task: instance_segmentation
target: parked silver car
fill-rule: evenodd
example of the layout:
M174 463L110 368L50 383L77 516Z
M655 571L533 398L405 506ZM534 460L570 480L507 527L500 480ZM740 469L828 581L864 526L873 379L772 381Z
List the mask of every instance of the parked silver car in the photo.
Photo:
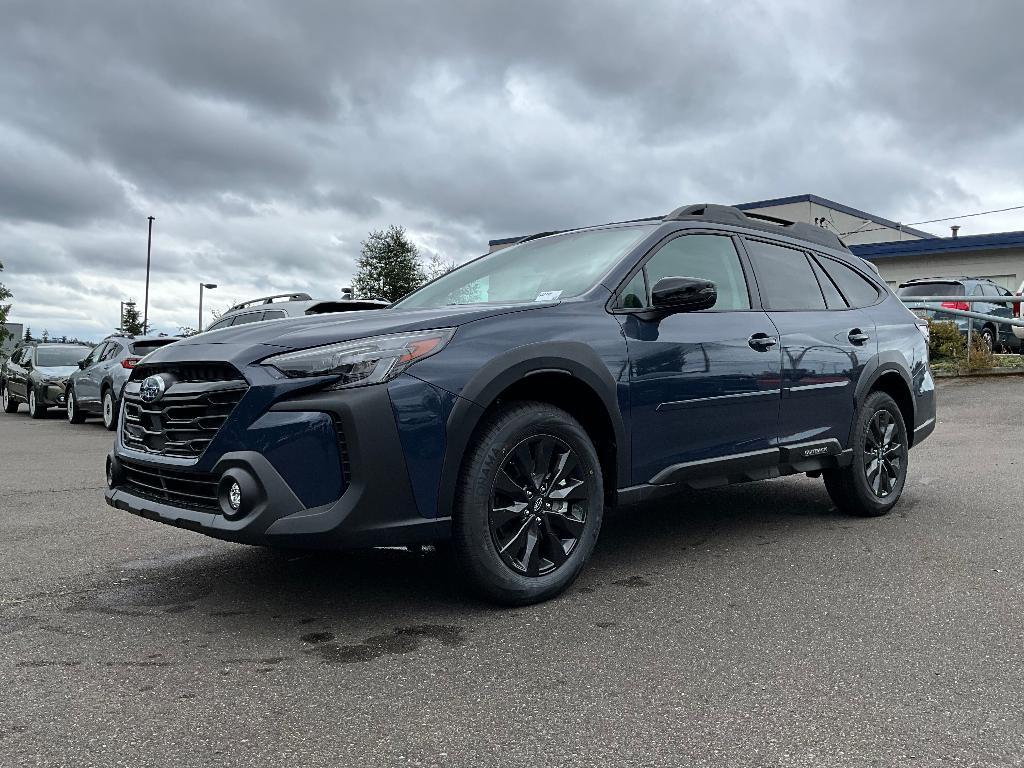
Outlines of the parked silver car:
M78 364L79 369L70 375L67 385L67 418L70 423L81 424L88 416L100 416L107 430L115 430L122 390L136 364L150 352L178 341L179 337L161 336L137 337L113 334L95 347Z
M349 292L344 292L341 299L323 300L315 300L307 293L296 293L272 295L251 300L234 305L205 331L211 331L226 327L289 317L339 312L382 309L390 305L387 301L372 299L354 299Z

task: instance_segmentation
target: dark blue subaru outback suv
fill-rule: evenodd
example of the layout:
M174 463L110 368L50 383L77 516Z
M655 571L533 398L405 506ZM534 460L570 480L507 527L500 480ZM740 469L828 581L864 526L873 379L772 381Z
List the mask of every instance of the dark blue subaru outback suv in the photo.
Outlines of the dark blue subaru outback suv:
M837 508L856 515L883 515L897 503L907 479L908 450L929 435L935 425L935 401L925 339L913 316L868 266L822 228L745 214L734 208L699 204L657 218L535 236L466 264L383 310L286 319L208 332L157 350L135 368L124 392L120 431L107 462L108 503L122 510L232 541L283 547L335 548L451 541L455 555L478 590L495 601L522 605L555 596L576 578L594 549L604 510L694 488L801 473L822 478Z

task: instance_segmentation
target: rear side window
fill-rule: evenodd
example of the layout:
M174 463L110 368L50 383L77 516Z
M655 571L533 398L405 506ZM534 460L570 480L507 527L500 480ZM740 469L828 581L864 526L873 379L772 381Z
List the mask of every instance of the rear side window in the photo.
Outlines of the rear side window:
M751 308L746 282L737 251L731 237L726 236L694 234L680 236L663 245L646 264L647 285L652 289L660 279L667 277L691 277L709 280L715 284L718 298L712 310L741 310ZM635 277L627 288L634 296L642 287ZM644 290L644 305L649 304L649 297Z
M831 279L820 266L812 258L812 265L825 299L826 303L828 309L845 309L849 306Z
M763 304L769 310L825 310L826 306L820 287L807 256L802 251L761 241L746 240L746 246L753 264Z
M264 312L263 320L269 320L278 319L286 317L286 312L282 310L269 310Z
M879 292L874 284L851 267L841 263L837 260L825 257L819 257L819 263L842 293L851 307L863 307L873 305L879 299Z
M100 359L101 363L112 360L118 356L122 350L121 346L114 342L108 342Z
M232 326L237 326L256 322L260 321L262 313L260 312L254 312L236 316L232 322Z

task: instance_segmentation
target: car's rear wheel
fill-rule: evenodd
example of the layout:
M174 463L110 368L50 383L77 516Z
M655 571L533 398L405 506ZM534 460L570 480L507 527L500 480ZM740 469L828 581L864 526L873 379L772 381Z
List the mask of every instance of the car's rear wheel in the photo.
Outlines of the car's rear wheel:
M109 431L113 431L117 425L117 420L118 416L115 402L111 389L107 388L104 392L102 399L102 418L104 427Z
M32 419L42 419L46 417L47 413L47 409L38 402L37 394L34 388L30 388L29 393L29 414Z
M514 606L544 601L562 592L579 574L591 554L600 530L604 505L602 472L594 446L582 426L567 412L543 402L519 402L500 407L486 420L470 448L460 477L453 519L453 548L474 589L490 600Z
M66 413L69 424L82 424L86 419L86 414L79 409L74 391L74 389L69 387L67 394L67 406Z
M907 432L901 413L895 401L885 392L872 392L858 411L854 432L852 465L841 469L828 470L823 473L827 490L832 500L839 509L849 514L861 516L879 516L888 513L897 503L904 487L907 474L909 447Z
M0 398L4 412L10 414L17 412L19 405L18 403L10 394L8 386L4 383L0 388Z

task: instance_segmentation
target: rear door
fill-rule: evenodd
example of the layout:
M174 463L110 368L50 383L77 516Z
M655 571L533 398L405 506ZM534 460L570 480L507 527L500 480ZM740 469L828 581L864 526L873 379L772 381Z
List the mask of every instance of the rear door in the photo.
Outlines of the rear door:
M85 367L76 380L75 393L79 403L84 406L93 406L99 402L99 380L97 376L97 369L104 354L109 347L109 343L103 343L95 347L87 358Z
M747 272L735 238L725 233L683 233L661 244L628 282L618 298L618 314L628 346L633 483L674 482L687 472L712 474L725 458L775 465L778 451L771 449L777 439L781 356L774 326L751 294ZM700 277L714 282L719 296L714 308L702 311L676 314L656 320L643 319L643 309L649 307L651 289L660 278L669 277Z
M12 357L9 363L7 385L11 394L13 394L22 399L26 398L26 389L25 385L26 375L24 364L30 353L31 347L25 347L15 353Z
M874 322L862 306L879 301L880 292L869 283L856 285L853 280L865 281L853 269L829 258L815 259L801 249L746 237L745 244L756 275L762 301L780 334L783 353L779 441L782 446L810 443L828 443L830 454L846 447L855 410L855 387L863 368L877 352ZM850 282L849 292L860 291L860 297L848 301L838 283L840 279Z

